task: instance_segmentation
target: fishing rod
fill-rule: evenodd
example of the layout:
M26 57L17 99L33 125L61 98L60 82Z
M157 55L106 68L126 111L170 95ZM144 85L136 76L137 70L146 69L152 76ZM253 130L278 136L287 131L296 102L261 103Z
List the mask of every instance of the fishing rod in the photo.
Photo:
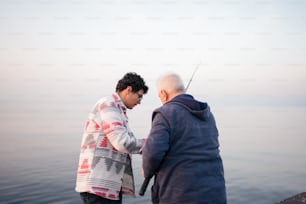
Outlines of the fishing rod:
M139 191L139 195L142 196L145 194L147 187L148 186L150 181L153 176L151 177L144 178L146 179L144 180Z
M153 176L153 175L150 177L145 178L141 186L139 191L139 195L142 196L144 195L149 184L151 179ZM201 63L201 61L196 67L190 79L186 88L185 87L185 91L187 91L192 80L195 74Z
M201 63L201 61L195 68L195 70L194 70L192 75L185 89L186 93L188 89L195 74L199 67Z

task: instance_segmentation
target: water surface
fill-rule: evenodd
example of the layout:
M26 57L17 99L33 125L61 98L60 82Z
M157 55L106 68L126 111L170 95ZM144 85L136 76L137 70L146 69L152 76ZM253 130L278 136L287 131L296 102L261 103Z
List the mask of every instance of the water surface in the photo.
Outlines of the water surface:
M302 107L219 107L211 107L215 115L220 134L221 153L224 162L228 200L228 204L240 204L251 203L260 204L275 203L288 197L306 190L306 164L305 160L306 152L304 145L306 143L305 130L303 123L306 119L306 108ZM6 104L2 107L1 122L0 155L1 163L0 170L1 190L0 203L81 203L79 196L74 190L77 165L83 125L89 107L83 104L75 105L43 104L39 105L27 104L20 106L13 104ZM138 138L148 135L151 113L154 107L142 105L129 112L130 124ZM133 163L137 192L143 179L141 175L141 157L136 154L133 158ZM148 190L145 196L134 198L124 197L124 203L133 204L150 203L150 191ZM13 109L8 109L3 107L16 107Z

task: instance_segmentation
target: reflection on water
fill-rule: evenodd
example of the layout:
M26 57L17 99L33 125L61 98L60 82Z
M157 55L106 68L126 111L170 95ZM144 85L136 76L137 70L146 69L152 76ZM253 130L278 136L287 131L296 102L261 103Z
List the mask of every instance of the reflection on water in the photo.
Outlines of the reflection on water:
M227 186L228 204L256 203L260 204L273 203L300 192L305 191L306 175L306 164L304 160L306 153L304 146L306 141L305 132L306 128L303 124L306 119L306 108L289 108L215 107L214 111L219 129L221 146L221 155L223 156ZM19 111L13 112L4 111L0 118L2 123L1 128L2 135L0 141L1 164L0 169L1 190L0 203L80 203L79 195L74 191L75 181L82 127L86 112L83 108L71 106L64 111L51 109L42 111ZM133 110L129 114L132 128L137 135L145 136L148 132L150 121L150 115L153 107L144 107ZM142 183L141 171L141 156L133 156L133 164L137 191ZM150 203L150 192L148 187L145 197L130 198L124 197L125 203L133 204Z

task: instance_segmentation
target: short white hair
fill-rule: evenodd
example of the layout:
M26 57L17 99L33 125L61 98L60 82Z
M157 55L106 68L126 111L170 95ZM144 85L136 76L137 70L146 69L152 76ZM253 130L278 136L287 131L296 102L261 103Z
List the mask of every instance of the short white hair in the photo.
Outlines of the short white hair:
M183 82L181 78L178 74L174 73L167 73L159 77L157 84L157 87L158 91L163 90L164 90L169 93L173 93L184 92L185 90L185 88Z

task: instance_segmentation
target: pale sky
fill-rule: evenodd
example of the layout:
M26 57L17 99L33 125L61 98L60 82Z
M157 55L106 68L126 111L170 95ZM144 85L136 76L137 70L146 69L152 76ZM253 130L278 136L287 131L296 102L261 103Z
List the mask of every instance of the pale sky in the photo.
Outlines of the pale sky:
M248 1L226 1L198 0L191 1L169 0L148 1L140 0L113 1L109 0L95 0L91 1L81 0L1 0L0 5L0 91L3 110L12 102L36 103L40 101L54 103L87 103L113 91L118 79L127 72L133 71L142 75L151 88L143 103L158 102L155 84L157 77L167 71L174 71L181 75L187 84L196 65L202 62L188 91L198 98L224 105L243 105L306 106L306 2L301 0L289 1L274 0ZM33 98L39 98L33 102Z

